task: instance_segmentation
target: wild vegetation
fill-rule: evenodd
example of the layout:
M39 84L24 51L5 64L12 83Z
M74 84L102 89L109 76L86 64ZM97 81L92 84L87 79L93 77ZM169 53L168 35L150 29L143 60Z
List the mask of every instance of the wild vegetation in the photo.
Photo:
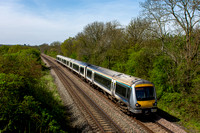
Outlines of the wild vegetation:
M55 91L48 89L54 87L49 85L49 78L47 81L46 76L47 70L42 64L40 56L40 51L36 49L24 46L15 45L17 46L0 46L0 132L63 132L70 131L69 125L69 121L66 115L66 112L59 98L55 96Z
M200 24L200 4L199 0L147 0L140 4L143 10L142 16L131 20L131 22L125 27L121 26L119 22L115 21L103 23L104 22L94 22L85 26L84 30L76 35L75 37L71 37L58 45L55 42L50 45L44 44L39 47L47 54L54 55L59 54L100 66L149 80L154 83L157 91L158 103L158 107L179 118L181 123L196 132L200 131L200 60Z

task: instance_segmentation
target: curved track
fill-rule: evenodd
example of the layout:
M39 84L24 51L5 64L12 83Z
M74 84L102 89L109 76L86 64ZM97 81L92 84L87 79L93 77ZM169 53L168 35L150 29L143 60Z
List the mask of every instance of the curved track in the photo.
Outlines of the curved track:
M58 76L61 81L72 97L78 106L81 111L85 116L89 124L94 132L124 132L106 113L96 104L95 103L88 95L69 78L68 75L65 74L60 67L61 66L57 66L51 59L46 56L42 55L42 56L51 66L51 67L55 72Z
M91 126L94 132L127 132L127 130L122 126L119 127L116 123L114 119L116 118L113 118L109 117L103 109L102 109L96 104L94 99L90 98L91 97L86 94L87 90L83 91L80 86L84 86L90 91L94 93L104 102L108 104L108 106L112 107L112 110L114 110L119 113L118 114L122 116L124 118L120 120L126 122L126 127L128 126L132 128L134 133L135 130L133 125L136 124L144 130L142 132L150 132L148 133L157 132L164 132L171 133L172 131L167 128L159 123L157 121L154 116L152 117L135 117L135 115L128 113L128 114L121 108L115 103L112 102L105 94L101 93L92 87L87 83L82 81L81 79L74 75L75 77L73 78L69 76L69 72L66 72L66 68L61 67L61 65L57 65L57 64L55 60L47 56L43 56L50 64L59 77L62 82L76 103L79 107L79 109L83 111L82 112ZM78 81L82 84L78 85L74 82L74 80ZM142 131L140 129L139 132L141 132Z
M126 111L128 110L125 110L118 105L120 104L117 104L111 101L111 98L110 100L108 95L108 98L104 93L100 93L97 89L94 89L90 87L89 86L86 82L85 84L87 86L91 89L94 93L98 93L100 97L105 97L101 99L106 101L105 102L109 104L109 105L113 107L113 109L117 110L119 114L120 113L126 120L127 121L129 121L130 125L129 125L130 127L134 120L134 122L135 122L148 132L151 133L155 133L153 132L159 133L157 132L164 133L162 132L169 133L173 133L172 131L163 125L157 122L155 118L157 117L153 114L149 116L145 116L141 115L142 116L137 115L139 116L133 114L129 112ZM119 110L121 111L118 111Z

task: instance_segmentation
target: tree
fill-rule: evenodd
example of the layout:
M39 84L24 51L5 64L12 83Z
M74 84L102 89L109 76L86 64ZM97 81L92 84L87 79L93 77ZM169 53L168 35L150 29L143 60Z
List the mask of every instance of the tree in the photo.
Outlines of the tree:
M98 64L97 60L96 60L99 55L101 51L101 49L100 42L104 34L104 23L102 22L94 22L90 24L89 24L85 27L83 32L78 35L80 41L81 47L80 51L79 51L82 56L84 56L84 58L90 59L89 62L94 64L98 65Z
M149 30L148 30L150 26L151 23L150 22L148 19L137 18L132 20L131 21L127 27L126 32L127 30L127 34L128 40L130 44L130 46L134 46L136 44L140 44L144 41L148 40L149 36Z
M51 43L50 46L50 52L55 53L55 55L60 54L62 53L61 48L61 42L57 41L55 41Z
M200 4L199 0L151 0L147 0L141 4L144 9L144 12L151 18L155 21L160 30L160 36L164 35L166 40L166 38L165 29L169 28L169 27L174 25L174 26L171 32L167 32L167 34L171 34L172 35L176 34L175 30L177 30L179 34L179 36L184 36L184 45L180 47L179 46L182 55L180 56L182 61L181 61L179 65L180 69L185 69L180 73L184 73L186 75L179 76L184 77L184 86L190 86L190 82L194 75L193 76L192 72L197 63L196 61L199 50L199 43L196 43L195 39L193 38L197 35L193 35L195 27L197 27L200 21L200 13L199 8ZM166 52L172 59L175 55L171 54L171 53L168 49ZM177 43L172 43L172 45L179 45L179 42L175 41L173 41ZM161 38L163 47L167 45L166 44ZM183 67L184 64L187 67Z
M155 0L146 0L145 2L141 3L141 5L143 8L143 13L146 19L150 22L151 22L151 25L149 25L148 30L150 31L153 38L157 38L161 41L162 45L161 46L161 50L164 51L164 48L165 38L168 33L168 30L165 28L167 27L168 13L167 13L163 10L163 6L161 1Z
M47 49L48 51L49 45L46 43L44 43L39 46L40 48L41 53L46 53Z
M8 52L9 48L9 46L2 45L4 46L0 46L0 54L1 56L6 53Z
M178 26L181 27L186 37L186 45L185 49L186 53L186 57L185 57L188 64L188 69L190 66L191 62L197 55L199 44L196 44L192 42L192 38L193 38L192 34L195 27L200 21L200 13L197 9L200 3L199 4L199 0L184 0L180 1L176 0L173 1L169 0L165 0L165 2L167 6L166 11L170 13L172 17L172 20L175 21Z
M61 54L62 54L61 47L61 42L57 41L52 42L50 45L49 45L45 43L39 46L41 53L44 53L51 56L56 57L56 55Z
M148 15L148 17L154 20L157 24L159 28L160 34L161 36L166 35L166 28L170 28L168 27L172 25L166 25L170 22L172 22L172 24L176 25L177 28L182 28L179 32L186 36L186 38L185 45L186 43L185 49L186 53L186 57L185 57L189 65L191 60L196 57L197 53L197 50L199 46L197 45L192 44L192 33L194 29L198 24L200 21L200 13L199 8L200 4L199 0L159 0L161 1L155 0L147 0L143 3L141 3L142 7L144 8L144 12Z
M72 51L74 38L69 37L69 38L64 41L61 45L61 50L64 56L70 57L69 56L74 52Z
M122 28L121 24L117 21L113 21L111 22L107 22L105 25L105 29L104 34L100 42L101 54L98 56L100 56L99 60L103 63L101 65L110 69L112 68L119 71L123 71L123 70L119 68L122 68L121 64L125 64L126 59L127 60L125 56L127 52L128 46L127 42L126 44L124 28Z

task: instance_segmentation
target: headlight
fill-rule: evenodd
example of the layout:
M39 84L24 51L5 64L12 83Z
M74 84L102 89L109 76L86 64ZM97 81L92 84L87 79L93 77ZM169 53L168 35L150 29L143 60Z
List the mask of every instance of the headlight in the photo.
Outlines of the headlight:
M141 107L141 105L137 103L134 105L137 107Z
M152 104L154 105L152 106L157 106L157 102L156 102Z

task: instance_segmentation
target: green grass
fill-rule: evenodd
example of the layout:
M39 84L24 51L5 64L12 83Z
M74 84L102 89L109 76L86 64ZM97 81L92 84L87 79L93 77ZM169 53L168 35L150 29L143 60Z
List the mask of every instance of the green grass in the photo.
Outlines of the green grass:
M40 79L44 81L47 86L50 90L50 92L51 90L53 94L56 100L57 98L59 102L60 100L61 102L61 99L57 90L57 85L56 87L55 81L51 74L50 73L49 69L48 71L47 69L44 73L45 75Z
M178 123L178 124L184 127L185 127L187 132L192 132L196 133L200 132L200 124L199 117L195 115L198 115L193 113L199 113L197 112L188 112L189 108L187 109L183 108L188 106L187 103L183 103L186 104L181 106L180 105L177 100L176 104L175 102L168 102L168 103L162 99L158 101L158 108L164 111L177 118L178 119L180 120L176 122Z

